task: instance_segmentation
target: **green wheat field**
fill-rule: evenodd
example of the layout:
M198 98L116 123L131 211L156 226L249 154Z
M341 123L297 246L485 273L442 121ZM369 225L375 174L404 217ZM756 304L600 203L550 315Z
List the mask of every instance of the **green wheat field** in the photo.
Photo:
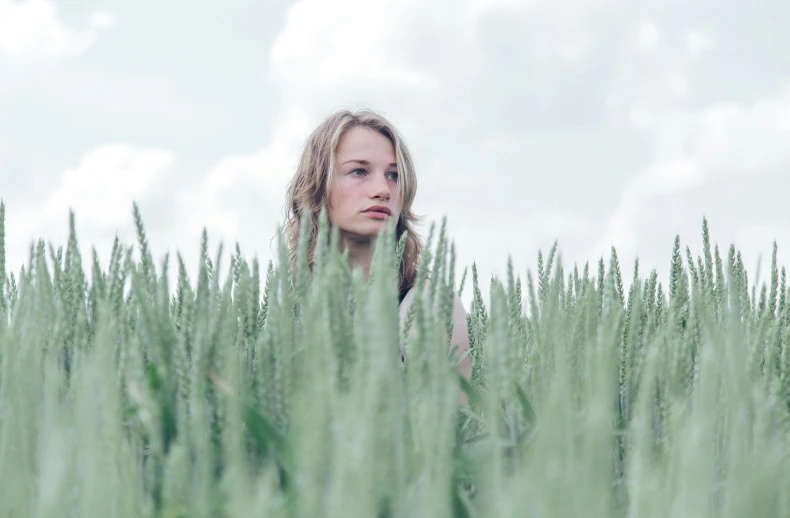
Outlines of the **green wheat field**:
M80 257L73 212L66 249L39 241L31 244L29 261L15 274L5 268L4 207L0 206L0 454L0 517L293 517L563 517L790 517L790 307L785 269L776 264L776 244L767 283L750 283L739 251L712 246L707 221L702 222L702 254L695 258L678 237L668 254L669 279L659 279L655 270L623 282L615 248L606 260L567 269L554 245L521 280L508 261L507 277L490 283L490 300L482 300L474 265L456 279L455 250L446 233L446 221L431 227L419 272L418 293L404 329L398 330L397 267L404 240L396 241L390 228L378 242L369 283L351 272L323 215L315 271L308 274L305 239L300 242L296 275L291 275L282 238L276 260L265 265L245 259L237 245L228 265L220 264L222 245L211 255L204 230L197 279L190 279L182 256L153 258L137 205L132 208L138 242L126 245L116 241L106 270L93 258ZM453 295L472 289L474 302L467 308L472 368L470 383L458 376L458 356L448 349ZM177 285L168 286L168 270L178 268ZM409 345L405 363L400 361L399 341ZM458 403L463 390L469 405Z

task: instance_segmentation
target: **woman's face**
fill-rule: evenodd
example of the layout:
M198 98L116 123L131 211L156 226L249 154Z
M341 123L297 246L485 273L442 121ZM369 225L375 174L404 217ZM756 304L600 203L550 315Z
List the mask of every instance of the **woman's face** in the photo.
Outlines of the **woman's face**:
M340 139L335 157L336 171L330 187L328 213L329 222L339 227L341 233L350 236L360 236L375 237L378 233L391 219L397 222L400 216L401 198L398 187L398 173L394 146L389 139L377 131L364 127L356 126L347 130ZM383 212L370 209L378 206Z

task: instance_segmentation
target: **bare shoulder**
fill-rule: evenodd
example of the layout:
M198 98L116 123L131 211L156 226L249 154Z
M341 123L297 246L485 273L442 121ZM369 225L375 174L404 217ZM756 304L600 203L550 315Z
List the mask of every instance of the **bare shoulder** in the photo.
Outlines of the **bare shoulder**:
M403 320L416 295L416 286L412 286L408 291L401 302L399 307L399 311ZM427 283L426 283L423 290L423 295L428 297L429 291L429 287Z
M459 296L454 293L454 299L452 313L453 326L452 327L452 334L449 340L449 348L455 352L461 360L458 365L459 373L468 381L471 375L471 365L469 357L467 355L470 349L469 338L467 328L467 315L463 304ZM404 330L407 319L409 310L416 294L416 290L413 286L407 293L400 305L399 311L400 319L400 328ZM401 336L401 355L406 354L406 347ZM460 400L462 404L466 404L466 397L465 393L461 393ZM435 302L433 310L438 312L438 307ZM428 288L426 285L424 294L428 296ZM411 333L415 332L412 328Z
M401 324L405 322L409 309L416 295L416 287L412 286L409 290L400 304L399 309ZM453 308L453 315L454 319L465 318L466 312L462 302L458 295L454 293ZM423 289L423 294L426 298L429 294L429 288L427 282ZM434 301L434 310L438 312L438 301Z

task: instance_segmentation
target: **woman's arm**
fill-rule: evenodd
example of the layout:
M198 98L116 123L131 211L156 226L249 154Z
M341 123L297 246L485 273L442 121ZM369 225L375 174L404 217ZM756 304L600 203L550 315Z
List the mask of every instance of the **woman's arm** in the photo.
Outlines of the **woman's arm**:
M450 339L450 350L457 346L456 354L463 357L459 365L459 372L469 381L471 373L471 364L468 353L470 349L467 325L467 316L462 302L458 296L454 294L453 321L453 326L452 335Z
M450 338L449 350L453 350L458 357L464 356L458 365L459 373L469 381L471 373L471 363L468 353L470 348L467 327L466 312L462 302L458 296L454 294L452 315L453 323L453 327L452 334ZM400 329L401 353L404 357L407 353L403 340L402 331L405 326L407 315L415 294L413 287L407 294L401 304L399 309L400 317ZM461 404L466 404L467 400L466 394L462 391L460 397ZM428 287L426 285L423 296L428 297ZM434 311L438 313L438 303L434 303ZM414 331L413 327L410 331L410 336Z

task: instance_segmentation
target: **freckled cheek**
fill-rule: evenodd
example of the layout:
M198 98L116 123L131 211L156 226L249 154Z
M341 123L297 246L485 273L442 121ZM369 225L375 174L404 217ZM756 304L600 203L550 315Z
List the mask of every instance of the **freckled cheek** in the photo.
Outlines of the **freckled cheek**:
M336 183L331 187L329 195L329 199L335 208L336 209L340 207L344 201L346 197L346 190L342 184Z
M351 214L354 213L353 192L340 184L333 193L332 202L336 213L341 217L347 217Z

